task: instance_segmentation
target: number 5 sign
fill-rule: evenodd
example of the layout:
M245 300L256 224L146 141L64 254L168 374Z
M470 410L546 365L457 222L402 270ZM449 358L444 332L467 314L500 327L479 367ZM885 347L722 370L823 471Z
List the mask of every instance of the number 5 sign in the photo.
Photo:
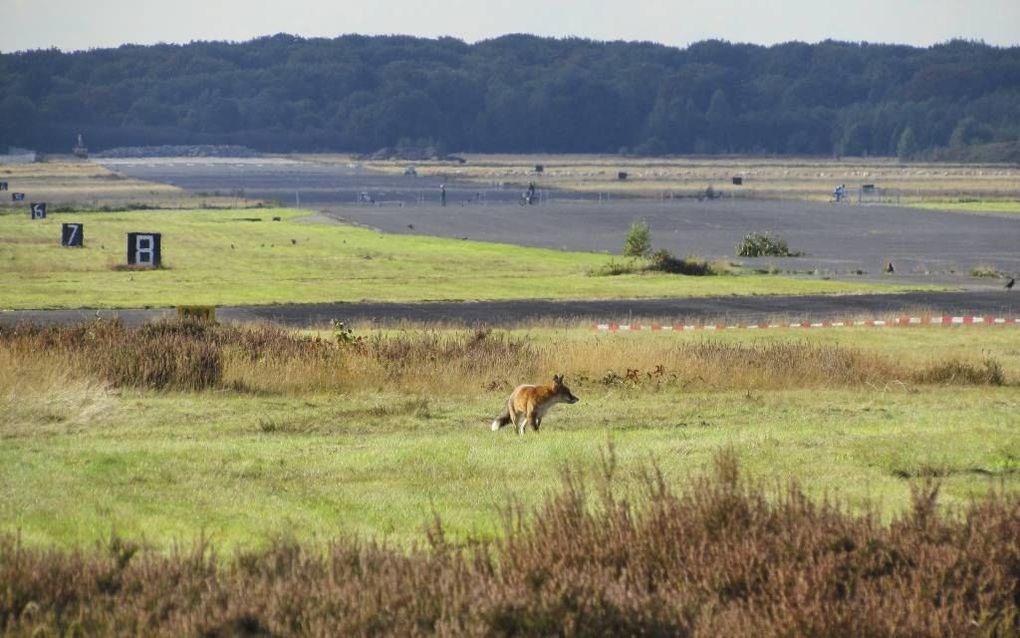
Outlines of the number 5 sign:
M62 223L61 245L67 247L83 247L83 224L79 223Z

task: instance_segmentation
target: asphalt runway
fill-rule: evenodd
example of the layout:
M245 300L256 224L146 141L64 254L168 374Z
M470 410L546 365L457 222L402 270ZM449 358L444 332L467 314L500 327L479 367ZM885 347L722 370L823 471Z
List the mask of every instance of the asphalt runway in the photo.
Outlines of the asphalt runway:
M816 321L829 319L884 318L906 314L1006 316L1020 316L1020 291L995 290L959 292L918 292L894 294L834 296L824 295L804 296L724 297L665 299L556 301L545 300L405 303L334 303L223 307L217 308L217 318L224 322L268 322L293 327L326 327L333 319L352 324L392 325L403 323L511 327L536 322L564 325L603 322L624 323L641 319L672 323L723 322L755 323L773 320ZM174 309L82 310L10 311L0 313L0 325L11 326L24 322L67 324L102 318L118 317L130 326L174 315Z
M740 199L727 197L704 202L693 199L659 200L614 199L601 202L597 196L544 191L541 205L519 206L520 187L499 189L447 182L447 206L440 206L439 180L407 176L383 175L352 166L327 165L279 158L233 159L180 158L176 159L99 160L106 166L136 178L169 183L197 192L226 194L243 189L245 196L312 208L330 216L393 233L420 234L572 250L620 253L627 228L635 218L645 218L651 226L654 247L668 249L675 255L737 260L751 266L842 278L891 279L881 271L891 261L896 281L991 287L998 282L983 282L968 275L973 267L986 265L1012 275L1020 274L1020 217L950 213L886 206ZM784 238L792 249L806 254L796 258L736 259L735 246L750 231L769 232ZM361 192L374 200L372 204L357 204Z
M516 204L522 194L519 188L484 188L424 177L384 174L363 169L355 165L322 164L283 158L161 158L123 159L92 159L108 168L138 179L171 184L198 193L229 195L243 191L244 197L279 201L283 206L328 207L359 204L363 194L372 201L367 207L397 208L424 203L439 206L441 199L441 184L446 186L448 206L454 207L470 202Z
M882 277L885 264L892 262L897 280L921 283L947 283L966 285L974 283L969 274L974 266L987 265L1011 274L1020 273L1020 218L944 213L886 206L831 205L806 202L727 199L701 202L689 199L672 201L620 200L608 204L552 200L547 205L523 207L502 205L449 207L419 206L399 208L347 206L331 210L328 214L393 233L412 233L573 250L620 253L628 227L634 219L643 218L649 223L654 247L667 249L677 256L695 255L708 258L735 260L754 267L774 266L786 271L823 274L844 279L865 276L870 279ZM786 240L791 249L805 253L801 258L735 258L736 246L748 231L769 232Z

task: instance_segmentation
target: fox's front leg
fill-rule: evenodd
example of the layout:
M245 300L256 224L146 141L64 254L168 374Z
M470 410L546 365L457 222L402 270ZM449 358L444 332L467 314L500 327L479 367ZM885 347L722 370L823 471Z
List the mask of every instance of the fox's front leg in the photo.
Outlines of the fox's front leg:
M523 413L514 413L514 423L516 427L518 435L523 435L526 430L529 418L527 414L522 412Z
M539 431L542 419L536 412L532 417L532 427L535 432Z

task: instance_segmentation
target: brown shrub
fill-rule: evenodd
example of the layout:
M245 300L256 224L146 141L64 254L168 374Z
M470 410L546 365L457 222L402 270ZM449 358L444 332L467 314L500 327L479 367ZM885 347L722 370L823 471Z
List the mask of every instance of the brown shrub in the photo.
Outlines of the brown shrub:
M445 541L439 521L427 533L429 549L394 550L368 541L338 540L324 546L278 541L265 550L239 552L223 561L205 544L161 555L115 538L99 551L33 549L8 536L0 539L0 631L12 635L423 635L666 635L673 636L1016 635L1020 628L1020 496L994 493L953 516L937 508L937 486L930 483L915 487L912 508L886 527L869 514L853 515L827 502L812 503L795 487L774 495L742 480L733 454L722 454L713 475L694 479L679 494L650 472L644 496L631 501L615 493L610 479L598 486L601 497L592 501L578 473L565 472L562 490L531 515L509 507L504 532L497 540L458 547Z
M17 351L26 352L56 351L66 356L70 362L90 375L117 387L132 386L158 389L195 390L215 387L222 378L222 359L220 350L198 322L153 323L134 330L126 329L120 321L99 321L67 327L19 326L0 334L0 340Z
M980 366L955 359L947 361L934 363L915 373L914 379L920 383L971 385L989 385L1000 386L1005 383L1005 377L1000 363L995 358L986 358Z
M262 326L246 327L216 325L192 319L161 321L130 329L117 319L108 321L101 320L64 327L27 324L0 330L0 344L18 354L25 356L45 351L64 355L70 365L90 377L97 378L116 387L138 387L165 390L199 390L225 386L224 372L228 357L248 362L299 358L305 362L333 357L338 352L338 345L322 339L297 336L278 328Z
M503 392L521 382L542 381L555 372L564 373L580 386L597 383L655 390L669 387L749 390L880 385L905 381L916 383L1005 384L1005 375L999 363L990 359L981 367L957 360L936 362L921 370L877 353L839 345L767 340L735 343L716 339L684 340L678 343L616 339L530 341L528 337L482 329L471 331L412 331L367 337L356 336L341 324L331 338L305 336L272 326L215 325L193 320L170 320L128 329L115 319L64 327L23 326L0 329L0 345L13 359L33 357L43 352L66 358L71 371L118 386L190 390L218 388L279 392L307 392L391 389L410 393L469 394L483 390Z

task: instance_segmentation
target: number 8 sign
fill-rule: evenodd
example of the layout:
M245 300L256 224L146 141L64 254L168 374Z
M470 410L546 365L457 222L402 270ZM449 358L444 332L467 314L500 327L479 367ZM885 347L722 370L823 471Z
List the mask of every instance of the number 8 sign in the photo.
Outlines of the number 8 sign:
M161 263L161 233L128 233L127 260L129 265L159 267Z

